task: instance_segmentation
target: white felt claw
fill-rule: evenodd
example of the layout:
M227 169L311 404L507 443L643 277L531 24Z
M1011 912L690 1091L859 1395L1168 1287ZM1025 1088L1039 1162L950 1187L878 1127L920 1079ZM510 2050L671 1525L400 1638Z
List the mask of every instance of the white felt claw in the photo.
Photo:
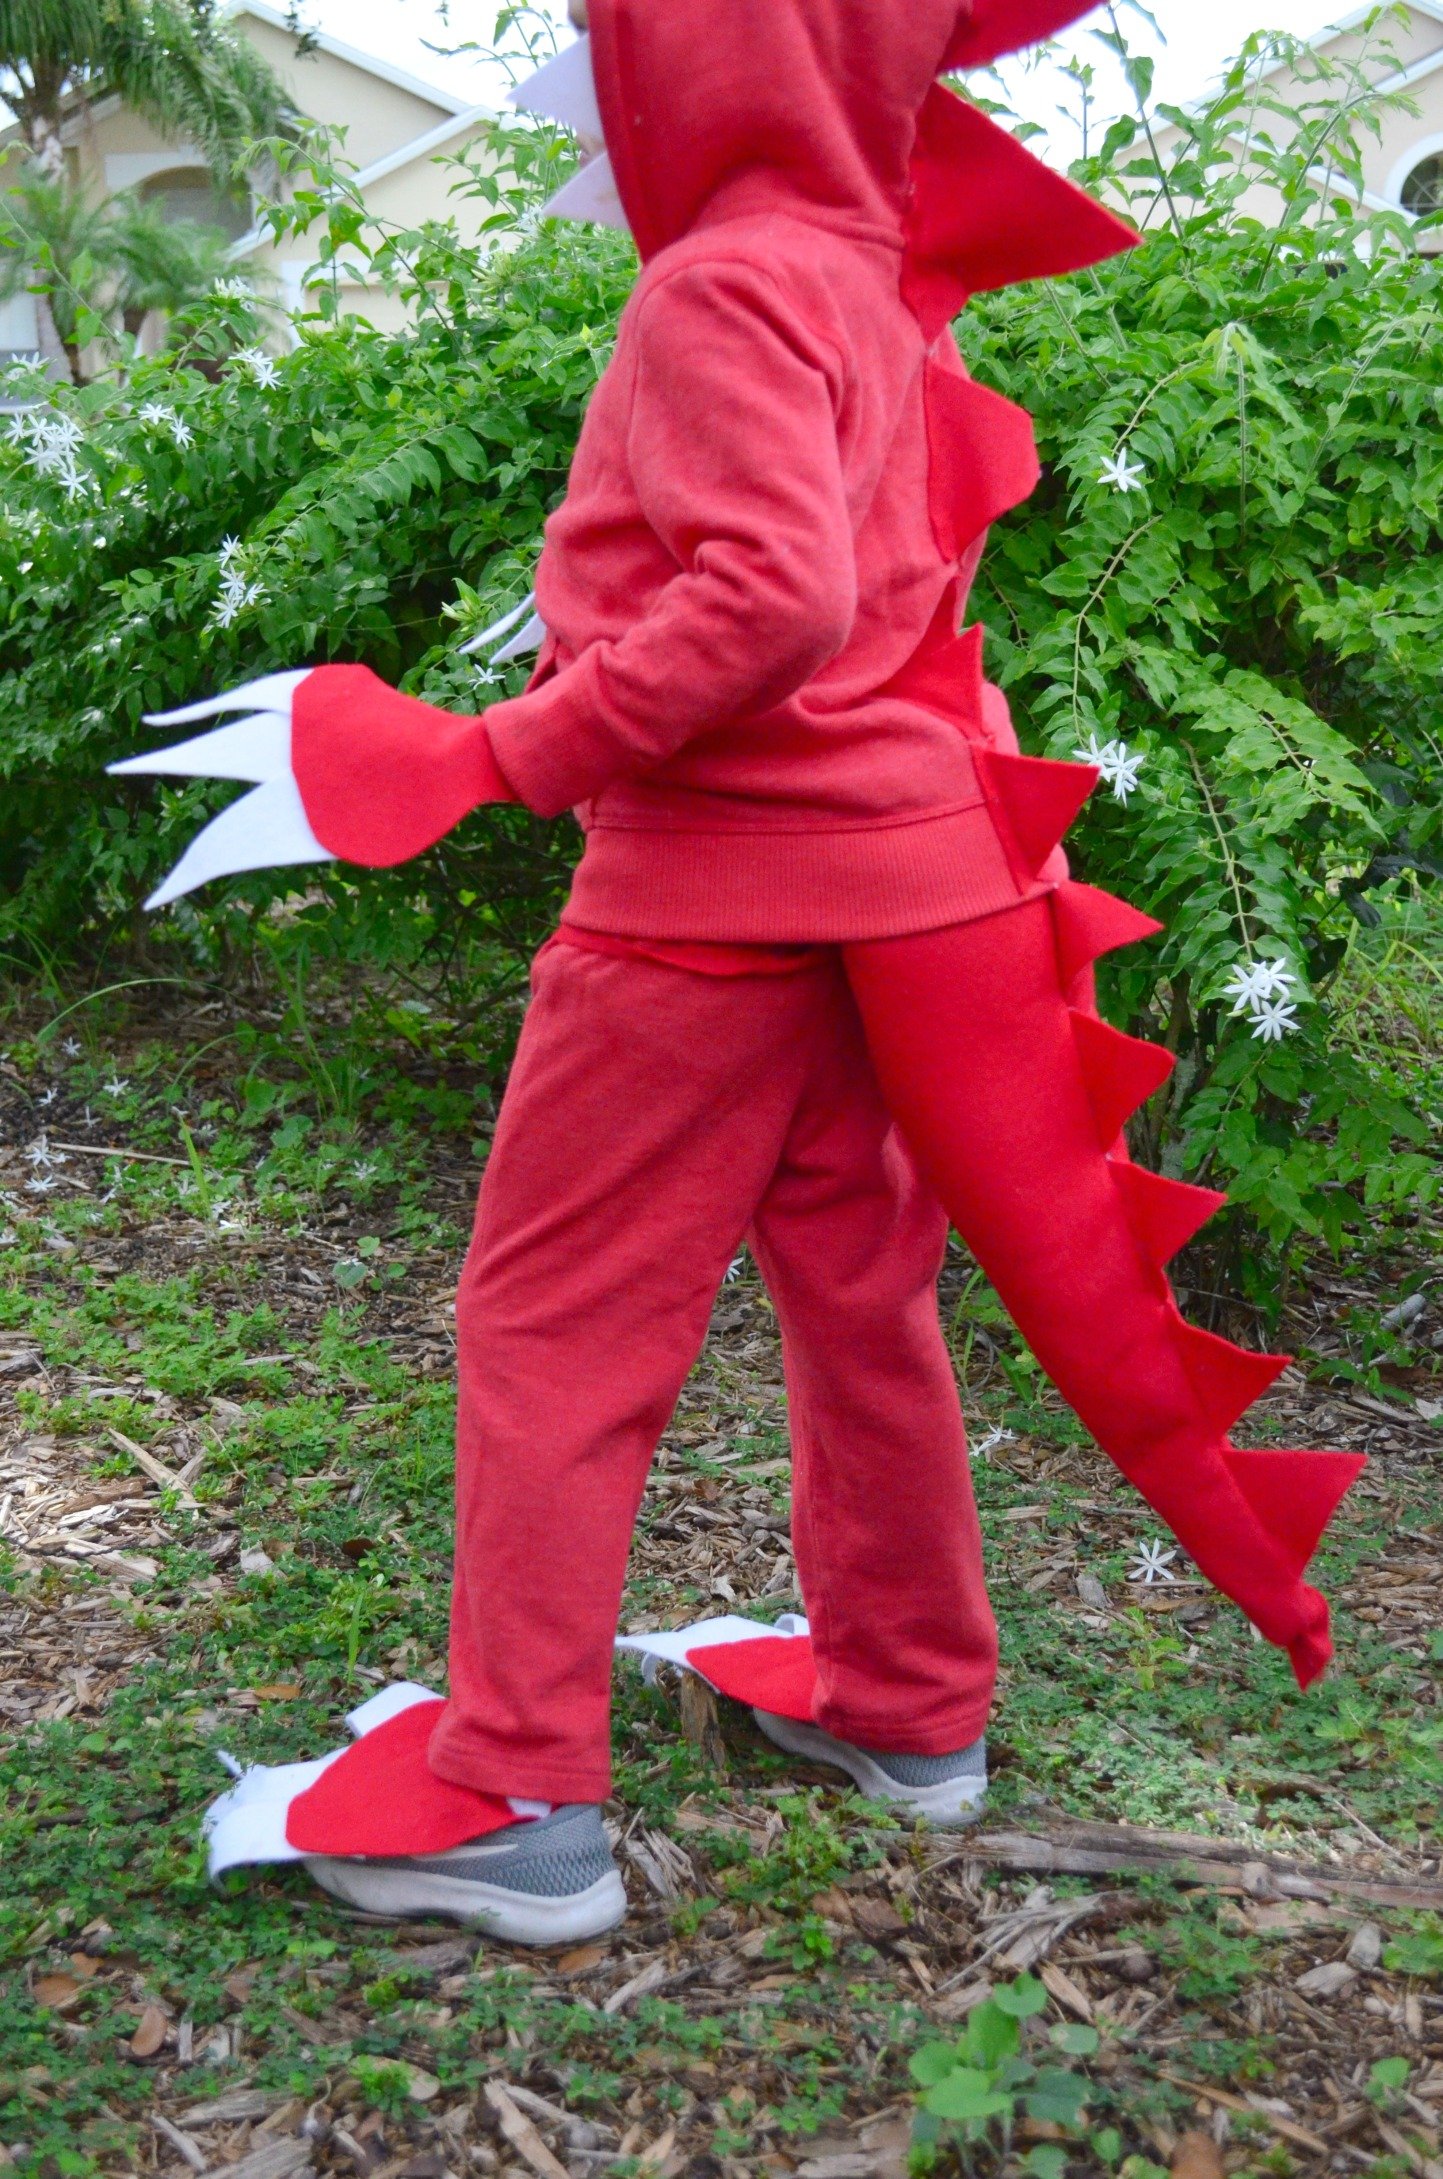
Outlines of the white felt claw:
M547 625L538 613L533 612L520 629L492 656L491 665L503 665L536 652L548 635Z
M534 613L535 592L528 592L525 598L501 617L460 646L460 655L470 655L484 651L492 643L505 636Z
M146 715L145 723L158 726L185 725L227 712L242 711L281 711L289 718L292 698L312 669L298 669L268 675L229 691L167 712Z
M165 906L216 877L245 871L333 860L311 830L295 781L287 771L286 777L269 779L220 813L195 839L165 881L144 904L149 911Z
M184 775L248 781L259 783L291 774L291 721L288 713L266 711L186 741L111 764L107 771L121 775Z
M508 104L558 122L579 136L600 139L604 132L596 92L589 36L582 36L544 63L542 67L508 94Z
M592 224L630 232L630 225L621 201L610 156L603 154L586 161L540 209L540 216Z

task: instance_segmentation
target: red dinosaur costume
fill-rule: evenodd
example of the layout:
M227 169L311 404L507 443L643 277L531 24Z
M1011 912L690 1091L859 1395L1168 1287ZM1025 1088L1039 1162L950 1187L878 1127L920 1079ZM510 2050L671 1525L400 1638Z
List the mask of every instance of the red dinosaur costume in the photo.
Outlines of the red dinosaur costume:
M1207 1574L1311 1682L1330 1656L1327 1605L1302 1574L1359 1461L1339 1453L1236 1450L1228 1429L1283 1366L1185 1324L1163 1268L1223 1199L1129 1164L1121 1129L1170 1069L1167 1054L1106 1027L1092 1005L1093 961L1158 926L1069 876L1058 842L1098 775L1020 756L1002 695L982 679L980 630L956 634L988 523L1029 495L1039 471L1025 413L967 377L948 327L973 292L1091 264L1136 238L937 80L1048 35L1084 11L1077 0L907 0L591 0L595 89L616 187L644 261L538 568L537 608L549 634L528 692L465 720L399 695L357 666L275 678L229 701L267 716L192 743L172 766L258 779L287 857L393 864L421 852L481 801L517 798L545 816L578 806L587 840L560 939L545 950L485 1182L460 1298L457 1566L449 1702L406 1709L343 1757L291 1812L294 1847L381 1853L513 1820L503 1794L594 1802L609 1792L607 1688L627 1547L649 1460L701 1341L726 1261L748 1233L782 1320L795 1454L795 1545L812 1638L713 1651L713 1683L754 1700L760 1659L777 1708L880 1750L951 1751L983 1730L996 1662L961 1420L934 1296L950 1216L1064 1397ZM409 1786L378 1815L374 1782L390 1763Z

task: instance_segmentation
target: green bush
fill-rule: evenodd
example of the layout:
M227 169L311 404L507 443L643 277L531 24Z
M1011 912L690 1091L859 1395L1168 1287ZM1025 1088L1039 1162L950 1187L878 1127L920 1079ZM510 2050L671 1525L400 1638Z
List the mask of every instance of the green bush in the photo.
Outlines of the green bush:
M1432 1200L1428 1105L1439 1095L1433 1014L1418 1025L1412 960L1398 970L1399 1004L1377 1005L1370 928L1384 922L1395 968L1398 925L1443 863L1440 273L1393 220L1366 218L1315 180L1320 140L1338 177L1356 167L1348 84L1322 84L1316 114L1281 152L1260 143L1239 168L1226 134L1252 90L1240 68L1158 193L1156 169L1121 124L1084 179L1161 198L1145 247L1092 273L979 300L961 329L975 371L1034 411L1046 468L1042 489L996 532L976 598L1027 749L1056 756L1101 749L1119 793L1104 785L1074 834L1074 868L1159 916L1167 935L1122 957L1104 983L1109 1013L1177 1053L1174 1081L1143 1118L1138 1146L1147 1161L1228 1187L1239 1209L1217 1248L1262 1232L1271 1250ZM324 283L294 351L269 368L247 358L246 303L224 295L180 324L176 352L44 409L0 458L0 946L19 956L144 933L136 904L226 790L105 781L103 762L147 743L139 715L277 666L348 657L457 710L497 694L456 644L521 596L634 267L624 239L537 222L527 209L567 155L560 138L512 126L498 145L510 166L461 178L494 201L495 248L471 253L442 228L390 238L372 258L419 303L415 333L394 337L334 316ZM576 845L574 831L511 812L481 813L420 865L385 877L306 873L310 929L358 961L454 960L478 934L522 950L554 915ZM252 937L295 881L284 873L213 888L143 936L215 966ZM322 165L276 222L320 221L323 265L367 254L359 208ZM1274 965L1271 1041L1262 1002L1235 1004L1236 972ZM1261 174L1279 193L1282 228L1250 221L1238 199ZM1337 999L1370 991L1365 1034Z

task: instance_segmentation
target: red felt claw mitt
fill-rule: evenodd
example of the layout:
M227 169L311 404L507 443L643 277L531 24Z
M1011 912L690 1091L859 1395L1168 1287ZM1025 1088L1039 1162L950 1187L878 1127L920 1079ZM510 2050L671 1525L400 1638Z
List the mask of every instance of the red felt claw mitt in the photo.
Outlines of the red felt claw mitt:
M230 711L246 715L181 744L113 765L111 772L175 774L252 781L254 790L223 811L198 837L146 906L161 907L212 878L245 870L341 859L372 867L391 867L418 856L479 805L517 800L496 764L483 718L454 715L398 692L364 666L328 666L268 676L212 700L148 718L153 725L185 725Z

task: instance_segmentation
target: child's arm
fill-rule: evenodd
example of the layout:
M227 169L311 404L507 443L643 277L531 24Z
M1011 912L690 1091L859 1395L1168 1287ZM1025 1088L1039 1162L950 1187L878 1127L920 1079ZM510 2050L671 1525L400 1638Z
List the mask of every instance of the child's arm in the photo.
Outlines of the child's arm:
M781 702L845 645L856 613L856 565L837 434L844 371L834 350L799 324L765 271L730 264L679 271L644 302L628 460L645 515L678 565L652 609L618 642L594 645L572 666L526 695L464 719L399 694L362 666L331 666L276 676L149 722L171 726L244 711L237 723L112 767L112 771L237 778L257 784L203 830L147 905L158 908L212 878L251 869L339 858L371 867L395 866L422 852L480 803L519 800L553 816L621 775L657 764L703 730Z
M854 544L837 438L844 366L832 345L803 326L766 270L733 262L690 265L666 278L643 303L636 332L638 356L628 453L630 471L647 521L677 562L677 573L647 613L618 641L595 644L562 674L486 714L496 760L524 802L549 816L591 796L613 779L654 766L709 728L781 703L841 650L850 636L857 602Z

